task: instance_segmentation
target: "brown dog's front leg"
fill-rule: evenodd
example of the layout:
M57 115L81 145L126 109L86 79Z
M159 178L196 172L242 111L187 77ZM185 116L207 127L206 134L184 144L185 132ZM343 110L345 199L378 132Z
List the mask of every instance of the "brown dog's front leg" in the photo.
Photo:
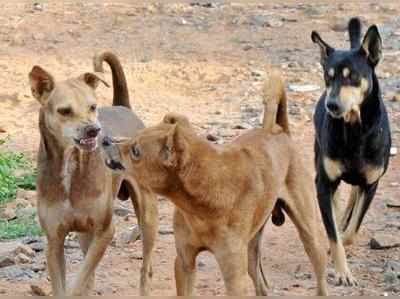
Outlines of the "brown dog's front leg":
M64 296L66 288L66 272L65 268L64 245L64 238L53 238L48 236L48 244L46 254L49 275L51 280L52 290L54 296Z
M111 241L113 237L114 233L114 228L112 223L107 230L102 232L98 235L94 235L93 239L89 247L86 255L84 261L83 265L78 275L77 279L73 288L72 287L71 295L80 295L84 294L86 290L91 278L94 274L95 270L97 266L104 254L106 249Z
M140 215L140 228L142 233L143 247L143 262L141 271L140 286L140 296L148 296L150 293L150 283L152 275L152 258L155 241L158 231L158 213L157 200L155 195L150 191L142 191L141 203L139 203Z

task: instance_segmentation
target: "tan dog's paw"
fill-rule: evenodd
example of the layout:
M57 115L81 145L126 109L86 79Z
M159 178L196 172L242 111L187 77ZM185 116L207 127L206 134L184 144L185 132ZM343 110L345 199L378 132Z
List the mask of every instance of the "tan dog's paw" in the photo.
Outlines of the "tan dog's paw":
M354 278L350 271L351 270L347 270L343 272L336 272L335 277L336 285L339 286L347 286L345 287L357 286L358 284L357 280Z

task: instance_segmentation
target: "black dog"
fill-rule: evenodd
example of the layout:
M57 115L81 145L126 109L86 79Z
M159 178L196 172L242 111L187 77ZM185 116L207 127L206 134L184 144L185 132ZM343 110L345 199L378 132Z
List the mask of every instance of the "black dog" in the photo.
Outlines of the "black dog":
M314 123L316 132L315 145L316 186L319 204L323 220L330 242L338 284L351 285L356 284L348 267L343 244L350 244L358 231L377 189L379 181L388 167L391 143L390 127L386 110L382 99L378 80L375 72L375 68L381 58L382 43L377 26L373 25L367 31L361 45L361 24L358 18L354 18L349 21L348 27L351 44L351 50L336 50L323 41L318 33L313 31L311 37L313 42L319 45L321 52L321 63L323 68L326 90L318 102L314 117ZM349 203L340 224L336 224L335 205L335 199L338 186L342 180L352 186Z

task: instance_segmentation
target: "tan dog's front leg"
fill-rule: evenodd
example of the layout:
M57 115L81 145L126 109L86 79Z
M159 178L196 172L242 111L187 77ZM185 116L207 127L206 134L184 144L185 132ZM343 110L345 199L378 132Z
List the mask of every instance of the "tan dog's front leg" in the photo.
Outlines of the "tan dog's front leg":
M97 266L104 254L107 248L113 237L114 233L114 228L112 223L107 230L93 236L93 239L89 247L86 255L84 261L83 265L78 275L77 279L73 288L72 287L71 295L80 295L84 294L90 281L91 277L93 277L95 270Z
M248 259L247 246L238 246L239 240L232 240L231 244L226 244L225 246L221 246L219 249L215 251L215 255L223 276L225 284L226 290L228 296L245 295L247 294L247 289L246 284L248 276Z
M81 249L83 253L84 257L86 257L89 247L92 242L93 238L93 234L85 233L79 233L78 236ZM95 275L94 271L93 273L90 277L89 281L85 289L84 294L86 295L90 295L90 291L94 289Z
M142 235L143 245L143 262L141 271L140 286L140 295L144 296L148 296L150 292L150 283L152 275L152 256L156 238L158 230L158 213L157 200L155 195L150 191L143 191L142 193L141 202L139 203L140 215L140 226Z
M47 236L48 244L46 254L48 269L51 281L53 296L64 296L66 288L66 272L65 267L64 244L64 238L54 238Z

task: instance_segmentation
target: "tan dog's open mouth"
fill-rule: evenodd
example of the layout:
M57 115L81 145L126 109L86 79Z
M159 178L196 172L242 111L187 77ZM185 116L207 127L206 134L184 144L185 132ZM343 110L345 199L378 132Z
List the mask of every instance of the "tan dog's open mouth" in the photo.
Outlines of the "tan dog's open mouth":
M74 139L75 142L77 146L83 150L88 151L94 151L97 147L97 137L87 137L89 138Z

